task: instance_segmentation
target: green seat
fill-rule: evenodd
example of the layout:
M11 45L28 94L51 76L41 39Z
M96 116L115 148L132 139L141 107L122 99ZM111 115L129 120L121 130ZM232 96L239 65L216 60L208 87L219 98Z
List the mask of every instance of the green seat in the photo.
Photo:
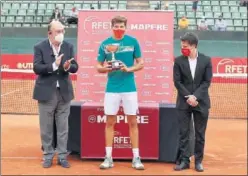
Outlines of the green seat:
M93 9L98 9L98 4L91 4L91 7L95 8Z
M187 5L185 6L186 10L187 11L192 11L192 5Z
M239 10L237 6L230 6L230 12L239 12Z
M227 31L234 31L234 27L232 26L228 26L227 29Z
M239 12L242 12L247 13L247 8L245 7L239 7Z
M201 4L205 6L206 6L210 5L210 1L209 0L207 1L202 1L202 3Z
M29 5L29 9L37 9L37 3L30 3Z
M197 11L202 12L203 12L203 6L198 6L197 9Z
M245 31L244 27L235 27L235 31Z
M184 11L182 12L183 11L178 11L177 13L177 17L180 18L184 16L185 16L185 12Z
M7 16L6 18L6 22L9 23L13 23L14 21L14 16Z
M177 11L176 10L176 6L173 4L169 4L168 9L169 10Z
M64 9L64 4L60 3L55 5L57 6L55 7L58 7L60 9Z
M231 18L231 13L223 13L223 17L226 19L231 19L232 17Z
M126 10L127 6L126 8L126 3L125 3L120 4L119 2L118 7L118 9L122 10Z
M4 23L5 21L5 16L1 16L1 22Z
M12 23L6 23L5 22L4 27L13 27Z
M43 23L42 18L42 16L35 16L34 18L34 22L39 23Z
M28 9L29 7L28 8L28 3L22 3L21 5L21 9Z
M15 9L11 9L13 10L9 10L9 15L11 15L16 16L17 14L17 10Z
M19 10L18 11L18 15L22 16L26 16L26 10L21 9Z
M198 12L197 10L196 14L196 18L201 18L205 15L204 14L203 12Z
M222 6L221 9L222 12L229 12L229 6Z
M187 15L185 15L189 18L195 18L195 13L193 12L187 12Z
M120 5L121 4L127 4L127 1L118 1Z
M73 4L65 4L65 9L71 9L75 6Z
M229 6L237 6L237 1L233 0L229 0Z
M193 26L192 25L188 26L188 30L197 30L197 26Z
M211 6L203 6L203 11L207 12L211 12L212 10Z
M35 10L33 9L28 9L27 11L27 15L34 16L35 16Z
M105 4L109 4L109 1L101 1L101 3Z
M155 10L156 7L157 9L157 5L155 4L150 4L150 8L151 10Z
M111 3L110 6L111 7L114 9L118 9L118 4L115 4Z
M40 24L33 23L32 22L31 27L41 27Z
M31 27L31 24L25 23L21 26L24 27Z
M48 27L48 24L41 24L41 27L46 28Z
M205 12L205 17L208 18L213 18L213 13L211 12Z
M227 19L226 21L225 19L227 26L233 26L233 20L231 19Z
M102 10L106 9L105 10L108 9L109 9L109 4L107 4L101 3L101 9L104 9Z
M243 26L242 20L238 19L234 20L234 26Z
M91 5L89 4L83 4L83 9L90 9L91 7Z
M47 16L51 16L54 10L50 9L47 9L45 12L45 13Z
M45 14L43 9L41 10L40 8L37 12L37 15L42 16L46 15Z
M241 17L239 12L235 12L233 13L232 14L232 18L235 19L240 19Z
M49 23L50 19L50 16L44 16L43 19L43 23Z
M20 4L18 3L12 3L11 9L16 9L16 10L20 9Z
M222 13L220 12L215 12L214 14L214 18L220 18L218 17L222 15Z
M241 13L241 19L246 19L247 21L247 13Z
M22 25L21 23L14 23L13 26L14 27L18 28L23 26Z
M77 25L76 24L72 24L71 23L70 28L77 28Z
M227 6L228 5L228 1L220 1L220 5L223 6Z
M24 17L22 16L17 16L15 22L18 23L23 23L24 21Z
M11 3L3 3L3 9L11 9Z
M48 8L47 7L46 4L40 3L38 5L38 9L44 10Z
M82 8L81 4L74 4L74 8L75 7L78 9L82 9Z
M243 26L247 27L247 19L245 20L243 20Z
M196 21L195 18L189 18L188 21L189 21L189 25L196 25Z
M56 6L54 5L56 4L49 3L48 5L47 3L46 9L49 9L54 10Z
M212 0L211 3L212 6L219 6L219 1L215 0Z
M220 12L221 11L220 6L214 6L212 7L213 11L214 12Z
M32 16L26 16L24 22L27 23L33 23L34 21Z
M209 25L214 25L215 23L214 24L214 19L207 19L208 26Z
M185 10L185 6L183 5L177 5L177 9L178 13L179 11L183 12L182 11L184 12ZM191 9L192 9L192 8L191 7Z
M8 10L6 9L2 9L1 11L2 15L8 15Z

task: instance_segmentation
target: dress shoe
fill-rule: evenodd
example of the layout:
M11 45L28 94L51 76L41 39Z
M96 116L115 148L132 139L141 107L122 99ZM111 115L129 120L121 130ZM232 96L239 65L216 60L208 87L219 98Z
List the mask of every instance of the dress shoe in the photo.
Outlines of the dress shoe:
M58 163L56 163L64 168L70 168L70 166L69 162L65 159L58 159Z
M203 165L200 163L196 163L195 166L195 170L199 172L203 172L204 170Z
M176 165L174 169L176 171L180 171L185 169L189 169L190 165L188 163L182 162L181 161L180 165Z
M43 168L50 168L52 165L52 159L45 159L43 162Z

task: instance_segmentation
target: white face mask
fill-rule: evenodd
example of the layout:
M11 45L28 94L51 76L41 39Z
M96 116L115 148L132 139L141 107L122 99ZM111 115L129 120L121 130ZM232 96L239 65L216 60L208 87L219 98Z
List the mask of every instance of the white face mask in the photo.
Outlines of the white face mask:
M62 33L59 34L55 36L55 41L60 42L58 43L62 43L64 39L64 34Z

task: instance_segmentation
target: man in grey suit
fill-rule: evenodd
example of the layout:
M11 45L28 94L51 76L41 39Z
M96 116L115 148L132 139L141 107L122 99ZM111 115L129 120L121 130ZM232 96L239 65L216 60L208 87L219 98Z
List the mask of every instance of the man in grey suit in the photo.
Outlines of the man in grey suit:
M58 164L65 168L69 168L70 164L67 160L67 151L68 129L68 118L70 111L70 102L74 97L72 84L69 73L76 73L78 69L78 65L74 58L74 52L73 45L65 41L64 40L64 26L58 21L52 21L48 26L48 39L45 40L39 43L34 46L34 60L33 62L34 66L33 70L38 76L35 83L33 95L34 100L38 100L41 140L44 152L43 157L43 167L48 168L52 166L52 161L55 154L55 150L53 146L53 134L54 120L55 120L57 131L57 145L56 149L58 154Z

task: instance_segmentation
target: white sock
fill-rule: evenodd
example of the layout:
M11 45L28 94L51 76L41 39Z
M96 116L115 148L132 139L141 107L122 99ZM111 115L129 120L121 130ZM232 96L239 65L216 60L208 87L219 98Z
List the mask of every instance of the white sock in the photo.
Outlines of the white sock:
M133 153L133 157L135 158L139 157L139 149L138 148L134 148L132 149Z
M105 148L106 152L106 156L108 157L112 157L112 147L107 147Z

